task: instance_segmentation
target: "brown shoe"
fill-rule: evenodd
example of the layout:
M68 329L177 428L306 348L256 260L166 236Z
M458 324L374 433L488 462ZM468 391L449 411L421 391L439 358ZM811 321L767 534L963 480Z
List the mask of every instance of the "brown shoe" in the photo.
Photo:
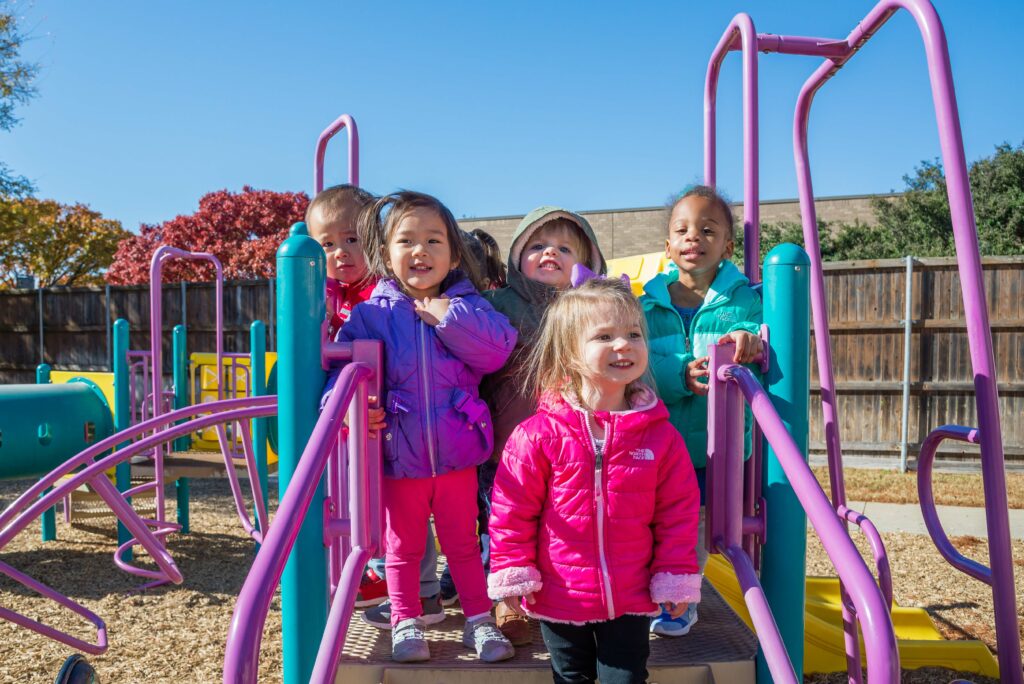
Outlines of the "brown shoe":
M502 602L498 602L495 611L497 626L504 636L515 646L525 646L532 643L532 630L529 619L525 616L516 613Z

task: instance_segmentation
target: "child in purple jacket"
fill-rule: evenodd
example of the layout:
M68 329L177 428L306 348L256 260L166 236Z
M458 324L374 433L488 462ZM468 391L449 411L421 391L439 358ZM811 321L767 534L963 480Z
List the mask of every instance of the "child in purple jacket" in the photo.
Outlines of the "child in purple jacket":
M421 193L403 191L382 197L362 212L358 228L370 271L381 278L368 300L356 306L337 340L374 339L384 342L383 496L386 518L385 569L391 602L392 658L400 663L427 660L430 656L420 620L419 567L431 513L467 618L462 642L487 663L511 658L515 651L494 624L476 530L477 465L490 458L494 434L486 403L479 398L480 379L502 367L517 341L515 329L481 297L460 267L472 268L453 215L439 200Z

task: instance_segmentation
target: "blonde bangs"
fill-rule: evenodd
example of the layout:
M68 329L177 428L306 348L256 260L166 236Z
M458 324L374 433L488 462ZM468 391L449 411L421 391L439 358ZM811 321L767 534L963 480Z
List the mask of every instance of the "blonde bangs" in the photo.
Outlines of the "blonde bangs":
M639 302L624 282L617 279L593 278L580 286L561 293L545 312L537 341L527 360L527 388L537 394L548 392L563 392L581 401L585 372L582 335L587 328L596 323L619 317L635 320L641 331L646 345L648 336L645 318ZM636 382L627 389L627 396L636 392ZM649 379L649 367L639 382Z

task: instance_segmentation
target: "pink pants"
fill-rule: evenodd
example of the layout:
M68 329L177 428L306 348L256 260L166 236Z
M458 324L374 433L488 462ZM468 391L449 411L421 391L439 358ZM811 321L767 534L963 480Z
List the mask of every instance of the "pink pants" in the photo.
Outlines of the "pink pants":
M419 594L420 563L425 551L425 542L430 514L433 513L436 533L458 592L464 614L469 617L490 611L492 603L488 597L476 528L477 516L477 477L475 468L470 467L435 477L421 478L383 478L382 490L386 517L386 541L385 572L392 609L390 622L395 625L402 620L423 615Z

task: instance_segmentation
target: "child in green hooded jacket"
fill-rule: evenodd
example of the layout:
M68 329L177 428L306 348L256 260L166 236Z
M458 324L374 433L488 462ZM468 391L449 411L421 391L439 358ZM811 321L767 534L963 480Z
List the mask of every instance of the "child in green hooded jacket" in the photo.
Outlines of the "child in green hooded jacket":
M683 194L673 205L669 219L666 255L673 262L666 272L657 275L645 284L641 300L649 331L651 367L659 394L669 410L671 423L683 436L697 475L703 507L707 441L708 347L726 339L736 344L734 363L749 363L763 350L759 334L762 312L761 298L750 288L748 279L729 261L734 249L733 216L728 204L714 189L707 186L696 186ZM673 619L666 613L652 621L651 631L662 636L682 636L688 632L697 618L695 604L683 616ZM705 564L703 508L702 507L697 552L701 571ZM748 410L745 416L745 453L750 456L752 417Z

